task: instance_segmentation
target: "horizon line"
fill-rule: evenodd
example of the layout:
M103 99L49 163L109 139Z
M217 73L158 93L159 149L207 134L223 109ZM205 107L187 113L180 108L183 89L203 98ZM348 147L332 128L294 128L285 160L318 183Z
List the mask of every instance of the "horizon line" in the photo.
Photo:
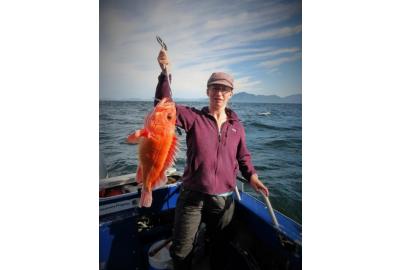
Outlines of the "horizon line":
M124 98L99 98L100 101L127 101L131 100L144 101L152 101L155 99L153 98L148 97L146 98L141 98L128 97ZM281 98L286 98L292 96L298 95L302 95L302 93L295 94L291 94L286 96L280 96L275 94L267 95L259 94L255 94L249 93L245 91L241 91L233 95L232 97L241 93L243 93L255 96L262 96L266 97L275 96ZM208 100L208 97L174 97L174 99L185 100L189 100L187 101L194 100L196 101L201 100Z

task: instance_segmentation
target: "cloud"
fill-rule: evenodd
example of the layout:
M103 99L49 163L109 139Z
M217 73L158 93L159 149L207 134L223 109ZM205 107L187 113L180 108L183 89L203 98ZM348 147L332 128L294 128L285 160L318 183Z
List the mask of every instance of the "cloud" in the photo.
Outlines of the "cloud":
M262 86L262 81L258 80L254 80L254 78L250 76L245 76L247 77L240 77L234 82L235 84L235 88L239 90L248 90L250 89L255 90L259 89L259 86Z
M236 50L228 50L223 53L215 54L210 54L205 57L193 59L188 62L184 62L177 68L185 68L189 66L196 66L199 70L225 69L232 65L250 61L261 61L278 55L298 52L301 50L298 48L277 48L279 49L257 50L248 49ZM236 55L239 53L241 55Z
M205 84L211 72L221 70L235 74L238 84L244 88L262 88L266 80L250 73L250 69L269 68L279 69L280 64L295 61L294 55L300 54L300 44L292 42L291 47L279 40L295 36L301 32L301 24L292 18L300 12L301 1L284 2L276 1L205 1L159 1L155 3L151 1L129 1L125 2L102 0L100 4L100 71L101 81L100 85L101 95L113 95L113 92L125 97L131 96L130 89L142 89L139 94L148 97L153 94L159 69L156 58L160 48L155 39L155 35L160 35L168 46L168 51L172 64L174 96L202 96ZM114 85L124 90L110 89Z
M281 38L293 35L301 32L301 25L296 25L298 26L288 27L283 27L270 30L263 31L254 35L250 36L249 41L254 41L267 39L274 38Z
M271 60L264 61L259 64L261 66L263 66L269 68L273 68L281 65L285 63L296 61L302 58L300 53L297 53L293 55L288 57L283 57Z

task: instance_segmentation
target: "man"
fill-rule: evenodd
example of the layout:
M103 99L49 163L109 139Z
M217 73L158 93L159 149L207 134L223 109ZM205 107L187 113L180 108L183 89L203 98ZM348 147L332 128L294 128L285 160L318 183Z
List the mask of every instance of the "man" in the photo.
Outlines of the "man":
M234 200L232 195L236 185L236 178L238 170L254 189L269 195L267 187L259 180L251 160L251 157L246 145L244 128L235 112L227 107L228 102L233 95L234 81L232 76L223 72L215 72L209 77L206 93L209 98L209 105L200 110L176 104L177 116L176 125L182 128L186 131L187 154L186 165L183 176L183 183L176 207L173 237L173 243L170 250L174 263L174 269L190 269L190 259L195 237L201 222L206 222L208 235L213 239L229 224L232 219L234 210ZM164 97L171 97L171 91L167 77L169 62L166 51L162 49L158 57L158 62L162 70L160 74L155 96L155 104Z

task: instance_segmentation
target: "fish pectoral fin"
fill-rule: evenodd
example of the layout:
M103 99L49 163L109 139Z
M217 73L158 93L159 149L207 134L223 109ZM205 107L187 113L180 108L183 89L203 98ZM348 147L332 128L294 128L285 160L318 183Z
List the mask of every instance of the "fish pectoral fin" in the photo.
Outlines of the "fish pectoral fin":
M148 133L147 129L140 129L131 134L127 137L127 142L131 144L137 144L139 141L140 137L149 137L149 131Z

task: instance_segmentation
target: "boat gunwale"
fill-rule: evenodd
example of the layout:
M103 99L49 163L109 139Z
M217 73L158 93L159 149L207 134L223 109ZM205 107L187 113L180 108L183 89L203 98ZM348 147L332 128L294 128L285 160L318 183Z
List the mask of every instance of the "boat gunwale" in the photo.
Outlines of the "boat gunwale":
M124 181L122 180L113 180L116 181L116 185L105 187L103 188L111 188L123 185L132 184L130 181L132 179L136 176L136 173L128 174L107 178L99 179L105 182L110 178L112 184L112 178L118 178L129 177L126 183L117 182L118 181ZM99 202L103 203L106 202L111 201L115 199L121 199L129 196L133 194L138 192L142 187L138 186L137 191L116 195L111 197L99 198ZM267 208L267 205L261 200L251 193L247 191L246 192L243 187L240 190L240 192L244 193L251 197L255 200L263 205ZM287 219L296 224L301 228L302 224L289 217L283 213L275 209L274 208L274 212L276 212ZM162 186L153 190L163 189L183 184L182 181L178 181L175 183L173 183ZM238 176L236 180L244 184L249 184L243 177ZM169 176L183 176L179 171L174 171L173 173L166 175ZM239 202L240 202L236 194L234 199Z

